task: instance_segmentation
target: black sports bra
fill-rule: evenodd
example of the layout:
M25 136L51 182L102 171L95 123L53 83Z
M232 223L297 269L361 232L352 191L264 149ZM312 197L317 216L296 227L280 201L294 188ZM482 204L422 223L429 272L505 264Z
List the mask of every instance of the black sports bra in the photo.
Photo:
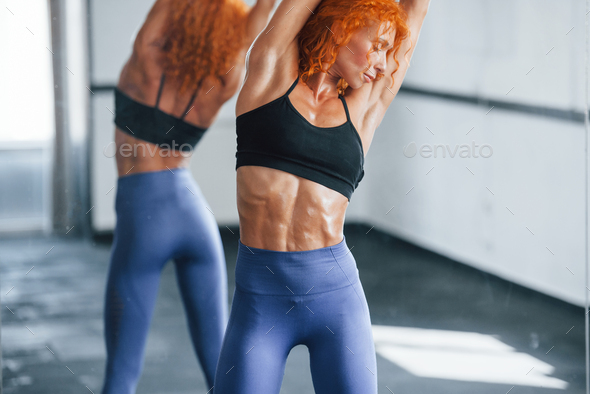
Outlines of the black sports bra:
M298 112L289 100L288 95L296 87L299 76L284 95L266 104L240 115L236 119L237 142L236 169L247 165L268 167L284 171L321 184L342 194L350 200L352 194L364 175L364 155L361 138L352 123L344 97L340 95L347 117L347 122L337 127L318 127L313 125Z
M191 151L201 139L207 128L202 128L189 124L183 120L190 109L198 90L193 94L181 118L177 118L160 110L158 106L165 78L163 73L161 80L156 101L155 107L151 107L138 102L126 95L115 87L115 124L124 132L135 137L160 146L166 145L168 149L187 151Z

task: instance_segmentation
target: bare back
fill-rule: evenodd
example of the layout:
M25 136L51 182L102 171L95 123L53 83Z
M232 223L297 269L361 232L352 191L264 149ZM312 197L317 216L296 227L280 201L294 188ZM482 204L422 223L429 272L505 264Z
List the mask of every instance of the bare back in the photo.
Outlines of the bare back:
M137 148L135 152L127 157L120 154L125 150L117 149L117 164L119 177L137 172L156 171L168 168L187 167L190 159L189 154L171 150L161 149L156 145L134 137L128 131L124 132L117 127L115 138L117 147L127 144ZM149 106L155 105L163 70L161 64L157 60L159 49L155 47L153 56L144 61L141 60L141 55L132 57L124 68L119 81L118 88L124 93L136 101ZM215 120L221 107L236 91L236 86L223 86L210 78L203 81L200 89L190 106L184 119L187 123L203 128L208 128ZM166 80L163 86L158 108L164 112L180 118L189 104L193 92L188 91L181 95L177 93L179 88L174 82ZM232 71L243 77L244 67L237 64Z
M180 119L185 113L185 109L189 108L184 117L184 122L203 128L208 128L213 124L221 108L238 90L245 74L244 60L248 49L255 37L266 24L269 14L273 8L274 0L259 0L250 10L247 21L246 39L242 48L236 55L233 67L228 70L219 70L221 82L214 78L207 78L202 81L199 90L191 104L191 98L195 92L189 91L179 94L179 85L169 78L165 80L158 106L160 110ZM135 40L132 54L122 70L117 87L125 94L137 102L150 106L155 106L163 70L163 47L165 40L164 33L170 10L170 0L157 0L153 6ZM115 134L117 167L119 176L140 172L156 171L189 166L190 153L165 149L161 149L156 145L134 137L128 130L124 132L117 127ZM124 144L128 144L126 150L120 149Z

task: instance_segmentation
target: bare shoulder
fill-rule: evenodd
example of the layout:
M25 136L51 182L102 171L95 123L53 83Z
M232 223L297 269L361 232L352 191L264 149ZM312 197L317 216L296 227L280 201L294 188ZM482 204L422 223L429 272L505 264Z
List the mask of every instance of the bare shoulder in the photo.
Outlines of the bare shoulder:
M282 0L263 32L258 35L255 40L251 50L253 54L263 54L270 50L280 54L284 51L288 50L291 44L297 40L297 36L299 32L304 26L307 21L320 2L320 0Z
M292 41L282 53L275 52L272 48L268 48L265 53L259 53L254 56L250 52L246 57L246 72L243 84L237 99L236 108L236 117L270 102L282 96L294 82L298 74L298 67L299 55L297 41Z
M234 61L229 69L223 72L218 75L218 80L215 88L220 90L218 95L222 103L223 103L232 98L239 89L244 78L244 73L245 67L244 60L247 52L247 48L243 48L236 56Z
M172 0L157 0L150 10L143 24L138 32L134 42L133 52L143 54L144 52L151 53L155 47L160 52L165 40L164 33L170 14L172 11Z
M298 44L298 34L320 2L320 0L282 0L265 28L256 38L246 58L246 76L237 101L236 110L237 116L274 100L284 94L297 77L297 72L299 59Z
M161 63L163 40L163 34L170 11L171 0L157 0L152 7L134 40L131 54L120 74L118 86L123 92L128 93L134 98L142 101L146 101L147 97L152 96L150 90L158 88L161 75Z

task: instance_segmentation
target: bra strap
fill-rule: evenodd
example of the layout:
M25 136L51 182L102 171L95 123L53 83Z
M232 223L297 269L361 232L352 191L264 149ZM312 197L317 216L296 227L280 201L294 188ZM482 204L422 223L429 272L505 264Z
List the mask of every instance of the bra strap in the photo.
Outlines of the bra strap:
M299 73L298 75L294 83L293 83L289 89L285 94L285 96L288 96L296 86L299 80Z
M163 88L165 77L165 73L162 73L161 80L158 92L156 101L155 108L158 108L159 103L161 95Z
M187 105L180 119L183 120L184 118L188 113L191 107L191 105L196 97L197 93L199 90L203 81L203 79L202 78L198 85Z
M191 97L191 98L180 119L183 120L186 115L188 114L189 110L191 107L191 105L195 98L197 93L197 91L195 91Z
M342 100L346 114L347 118L347 119L350 123L351 121L347 104L346 105L346 101L344 97L345 96L339 95L339 98Z

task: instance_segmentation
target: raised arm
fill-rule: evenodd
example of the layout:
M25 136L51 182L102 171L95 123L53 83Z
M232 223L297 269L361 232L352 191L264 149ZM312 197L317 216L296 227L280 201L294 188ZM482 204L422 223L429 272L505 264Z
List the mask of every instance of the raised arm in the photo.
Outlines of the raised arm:
M149 12L143 24L139 30L134 40L134 51L144 51L155 45L159 46L163 45L165 39L162 35L162 32L165 27L168 16L170 12L171 0L156 0Z
M266 28L256 39L251 49L250 59L254 60L263 54L266 58L270 54L279 57L295 40L298 34L321 1L322 0L283 0L273 15Z
M249 13L247 22L246 31L247 38L246 42L248 49L253 42L256 38L261 32L267 24L269 15L274 7L276 0L258 0L254 6L251 9Z
M159 80L160 72L158 68L147 66L159 62L160 52L165 40L162 33L164 31L169 13L172 0L156 0L153 5L140 28L133 39L133 49L131 54L121 71L119 76L118 87L127 92L131 89L135 89L135 94L141 97L140 89L136 86L142 86L149 80Z
M237 61L242 64L244 63L244 58L256 37L259 35L267 24L268 18L274 7L276 0L258 0L255 5L251 8L247 17L246 26L246 38L243 51ZM221 76L227 93L219 97L224 102L230 99L240 87L244 78L244 73L234 72Z
M430 2L430 0L400 0L400 3L408 15L407 24L410 30L410 37L404 41L398 51L397 58L399 62L399 66L396 71L397 66L393 58L392 52L387 59L387 66L384 77L370 85L370 92L362 92L367 95L367 108L365 117L362 122L363 129L374 130L379 126L389 106L398 92L406 74L412 56L417 44L422 25L427 13ZM393 74L394 83L391 88L391 73L396 70Z

